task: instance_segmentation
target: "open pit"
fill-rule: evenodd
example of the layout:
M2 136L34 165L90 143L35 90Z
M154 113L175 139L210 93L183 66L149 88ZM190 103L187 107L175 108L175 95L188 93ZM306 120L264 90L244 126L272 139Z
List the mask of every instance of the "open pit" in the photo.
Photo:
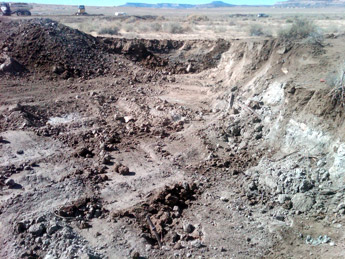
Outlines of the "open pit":
M273 39L223 40L153 40L94 37L49 19L1 19L0 26L1 72L0 161L0 258L156 258L290 258L294 257L317 258L343 257L345 249L343 230L345 209L344 178L345 169L344 108L332 98L325 78L337 68L345 36L329 38L323 46L314 46L301 42L285 42Z

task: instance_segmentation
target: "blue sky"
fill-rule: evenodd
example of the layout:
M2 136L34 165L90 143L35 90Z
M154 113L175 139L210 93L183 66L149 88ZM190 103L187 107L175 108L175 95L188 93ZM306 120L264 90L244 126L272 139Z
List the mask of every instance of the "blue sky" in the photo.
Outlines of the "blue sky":
M149 3L172 3L195 4L203 4L212 2L214 0L203 0L199 1L193 0L186 1L186 0L133 0L17 0L19 1L14 0L13 2L24 2L33 3L52 4L73 5L77 5L81 4L85 5L102 6L115 6L125 4L126 2ZM266 5L273 4L279 0L228 0L230 1L224 0L224 2L231 4L244 5L244 4L251 5Z

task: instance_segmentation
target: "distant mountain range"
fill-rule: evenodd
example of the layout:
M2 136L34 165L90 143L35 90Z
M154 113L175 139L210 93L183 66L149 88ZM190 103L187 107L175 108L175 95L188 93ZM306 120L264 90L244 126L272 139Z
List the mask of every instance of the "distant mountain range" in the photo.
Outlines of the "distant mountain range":
M345 4L345 0L289 0L285 1L282 1L278 2L273 6L278 7L322 7L343 6L344 8Z
M233 7L238 5L229 4L221 1L214 1L208 4L200 4L196 5L188 4L184 4L162 3L155 4L139 3L127 3L122 7L131 7L154 8L180 9L203 8L216 8ZM287 0L285 1L280 1L273 5L273 7L289 8L296 7L326 7L330 6L341 7L339 6L345 7L345 0ZM260 6L259 4L255 6Z
M163 3L154 4L138 3L125 3L127 4L121 6L125 7L133 7L152 8L164 8L181 9L200 8L210 8L227 7L231 7L235 6L235 5L224 3L226 2L218 1L214 1L208 4L193 5L191 4L183 4Z

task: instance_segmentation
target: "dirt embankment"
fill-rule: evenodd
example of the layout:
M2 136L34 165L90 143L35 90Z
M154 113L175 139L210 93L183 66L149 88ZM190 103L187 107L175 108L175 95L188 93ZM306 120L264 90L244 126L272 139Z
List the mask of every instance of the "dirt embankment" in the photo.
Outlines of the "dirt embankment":
M108 51L120 54L127 56L134 61L141 61L146 66L153 69L163 69L174 74L179 73L179 74L200 72L207 69L216 67L223 53L227 51L230 47L230 42L224 40L212 41L195 41L191 40L187 41L183 41L165 40L161 41L157 40L148 40L136 39L132 40L124 39L113 39L107 38L102 40L107 46Z
M0 47L4 53L26 68L32 73L59 77L65 79L76 77L91 78L107 74L113 74L121 68L121 58L122 54L131 61L157 71L163 71L173 73L187 73L198 72L216 66L220 59L222 53L228 50L230 43L221 40L214 42L190 41L186 42L170 41L157 41L96 38L58 23L49 19L36 19L23 21L11 21L1 20L0 25L2 41ZM14 69L13 72L21 72Z

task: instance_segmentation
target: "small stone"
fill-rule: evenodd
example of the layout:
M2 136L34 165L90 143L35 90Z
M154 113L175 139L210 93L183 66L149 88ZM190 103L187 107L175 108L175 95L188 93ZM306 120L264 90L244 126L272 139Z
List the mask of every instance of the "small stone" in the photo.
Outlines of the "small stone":
M224 197L220 197L220 200L224 202L228 202L230 200L228 198Z
M24 151L22 150L18 150L16 153L20 155L24 154Z
M335 212L337 212L343 209L345 209L345 203L340 203L337 207Z
M150 251L152 248L153 247L149 244L148 243L145 247L146 252L147 251Z
M180 210L180 209L178 206L174 206L173 209L173 211L175 211L179 212Z
M37 237L35 240L35 243L40 243L38 244L42 243L42 238L41 237Z
M41 216L36 219L36 223L39 223L47 221L46 220L44 216Z
M262 133L258 133L255 137L256 140L258 140L262 138L263 137Z
M5 185L9 187L13 187L15 185L15 181L14 180L9 178L10 179L6 179L5 181Z
M276 215L275 218L276 219L280 221L285 221L285 216L281 215Z
M188 223L183 225L183 230L187 233L192 233L193 232L195 228L192 224Z
M138 252L133 252L132 257L132 259L139 259L140 257L140 253Z
M95 219L96 218L99 218L101 216L102 212L98 209L97 209L94 214Z
M263 128L263 126L261 125L257 125L255 128L255 132L262 132Z
M291 197L289 195L285 194L279 194L278 197L278 202L281 204L283 204L287 201L291 200Z
M315 204L315 200L311 197L304 195L306 194L300 193L298 193L294 195L292 199L293 207L296 211L297 216L298 215L297 213L309 211L313 206Z
M53 223L52 225L48 227L47 232L50 236L51 235L53 234L60 229L61 229L61 226L56 223Z
M176 243L173 248L173 249L178 250L182 249L182 245L180 243Z
M44 233L46 229L44 224L40 223L41 224L35 224L29 227L28 232L35 236L40 236L44 234L42 233Z
M122 175L128 175L129 173L130 172L128 167L123 165L120 165L118 168L118 173Z
M107 155L103 157L102 163L105 164L109 164L111 161L111 156L109 155Z
M134 121L134 118L131 116L125 116L124 119L126 123L131 122L129 121Z
M18 233L23 233L27 228L25 223L23 222L19 222L17 223L15 228Z
M310 182L307 180L303 180L299 187L300 192L302 193L306 192L314 187L314 185Z
M170 251L171 250L169 246L162 246L161 249L165 251Z
M193 247L197 248L201 248L202 246L201 241L198 239L191 241L191 243L190 243Z
M89 259L98 258L93 255L94 254L89 253L83 253L80 257L80 259Z

